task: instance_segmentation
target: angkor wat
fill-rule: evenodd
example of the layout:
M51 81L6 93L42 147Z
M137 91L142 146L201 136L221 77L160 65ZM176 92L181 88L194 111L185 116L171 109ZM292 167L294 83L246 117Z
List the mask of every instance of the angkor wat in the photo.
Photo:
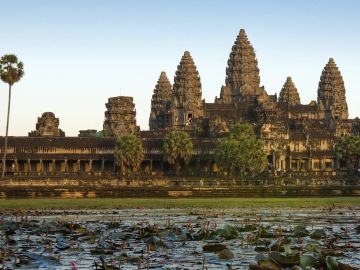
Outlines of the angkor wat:
M260 82L258 63L254 50L242 28L232 47L227 64L225 84L221 87L220 94L212 104L202 99L202 87L198 70L189 52L185 52L178 66L172 86L165 72L161 72L153 93L149 121L149 130L142 132L136 122L136 112L132 97L111 97L106 104L105 120L102 131L90 130L81 130L78 137L66 137L64 132L59 128L59 119L51 112L44 113L38 120L35 131L29 132L29 137L10 137L6 166L7 177L11 179L39 178L54 179L61 178L76 179L99 178L116 179L118 170L113 154L116 136L129 133L135 134L141 138L145 151L145 157L141 165L141 174L143 178L160 177L173 174L173 169L163 157L162 146L165 135L171 130L180 129L188 132L194 142L194 153L183 175L207 177L216 177L218 169L214 161L213 152L216 140L228 132L232 123L243 122L252 124L257 135L263 140L269 163L268 174L275 176L317 176L336 177L357 173L358 164L354 164L351 168L335 155L334 146L339 137L350 134L360 135L360 118L349 119L344 82L341 74L333 58L329 59L321 73L317 93L317 101L312 101L308 104L302 104L298 91L291 77L287 77L279 95L269 95ZM1 149L4 143L3 136L0 141Z

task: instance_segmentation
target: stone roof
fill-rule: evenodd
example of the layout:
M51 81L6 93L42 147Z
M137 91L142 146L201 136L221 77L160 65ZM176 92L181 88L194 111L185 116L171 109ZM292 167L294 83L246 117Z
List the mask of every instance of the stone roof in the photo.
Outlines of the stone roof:
M28 148L41 147L50 147L73 148L113 148L115 145L115 139L111 138L87 137L14 137L10 136L8 140L8 147L24 147ZM4 143L4 137L0 137L0 147L2 147Z
M228 103L205 103L205 110L212 111L226 110L231 111L233 112L235 109L234 104Z
M311 105L310 104L306 105L300 104L296 104L298 105L292 105L288 107L288 110L293 113L302 113L313 112L317 112L318 108L317 106Z
M287 79L280 92L279 98L279 102L284 104L291 105L296 105L300 104L300 99L297 88L295 86L294 82L293 82L291 77L287 77Z

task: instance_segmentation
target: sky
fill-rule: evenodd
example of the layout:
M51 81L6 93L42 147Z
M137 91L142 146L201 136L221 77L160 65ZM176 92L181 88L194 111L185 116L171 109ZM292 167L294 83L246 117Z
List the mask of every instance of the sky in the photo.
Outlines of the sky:
M77 136L80 129L102 129L106 102L109 97L120 96L134 96L137 114L137 122L143 130L147 130L153 90L161 71L165 71L171 83L184 51L190 51L201 77L203 97L208 102L213 102L225 80L225 71L230 51L240 29L244 28L255 50L259 64L261 83L269 94L279 93L287 77L291 75L299 92L302 103L306 104L317 99L317 87L322 70L330 57L334 58L344 78L350 117L360 116L360 19L359 15L360 1L351 0L241 1L184 0L180 1L156 0L122 0L61 0L56 1L40 0L28 0L6 1L0 0L1 16L0 41L0 54L15 54L24 62L25 74L23 79L13 87L9 136L27 136L28 132L35 129L37 119L43 112L52 111L60 120L60 128L69 136ZM7 85L0 81L0 133L5 134L7 97Z

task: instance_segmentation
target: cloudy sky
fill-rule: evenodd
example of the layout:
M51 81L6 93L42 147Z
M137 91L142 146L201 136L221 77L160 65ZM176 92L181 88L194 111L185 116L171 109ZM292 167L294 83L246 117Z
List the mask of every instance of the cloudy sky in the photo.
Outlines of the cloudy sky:
M29 131L35 129L37 117L46 111L53 111L60 120L60 127L70 136L76 136L80 129L102 129L106 101L109 97L122 95L133 96L136 104L138 125L147 130L151 96L160 72L165 70L172 83L176 68L184 51L190 51L201 76L203 95L207 102L212 102L224 83L227 60L232 46L240 29L244 27L256 52L259 64L261 80L269 94L278 93L289 74L293 78L304 104L316 99L318 82L323 68L330 57L334 58L344 78L350 117L360 116L360 20L359 15L360 1L303 0L293 1L210 1L191 0L173 1L164 0L122 1L68 0L50 1L30 0L1 1L0 55L13 52L24 62L26 74L22 81L14 86L11 114L10 135L26 136ZM7 86L0 82L0 133L4 133L6 116Z

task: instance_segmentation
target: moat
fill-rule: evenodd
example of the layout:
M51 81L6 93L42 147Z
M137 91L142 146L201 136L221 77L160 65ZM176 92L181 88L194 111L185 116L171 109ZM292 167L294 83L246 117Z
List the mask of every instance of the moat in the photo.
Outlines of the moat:
M352 265L355 269L360 268L360 206L353 207L349 206L318 208L253 208L207 209L203 208L193 209L176 208L146 209L141 208L121 210L117 209L105 210L50 210L24 211L20 210L1 214L0 224L1 254L6 269L101 269L102 262L110 269L249 269L249 265L270 256L289 253L300 254L295 261L304 263L304 257L311 257L318 261L319 254L333 257L340 263Z

